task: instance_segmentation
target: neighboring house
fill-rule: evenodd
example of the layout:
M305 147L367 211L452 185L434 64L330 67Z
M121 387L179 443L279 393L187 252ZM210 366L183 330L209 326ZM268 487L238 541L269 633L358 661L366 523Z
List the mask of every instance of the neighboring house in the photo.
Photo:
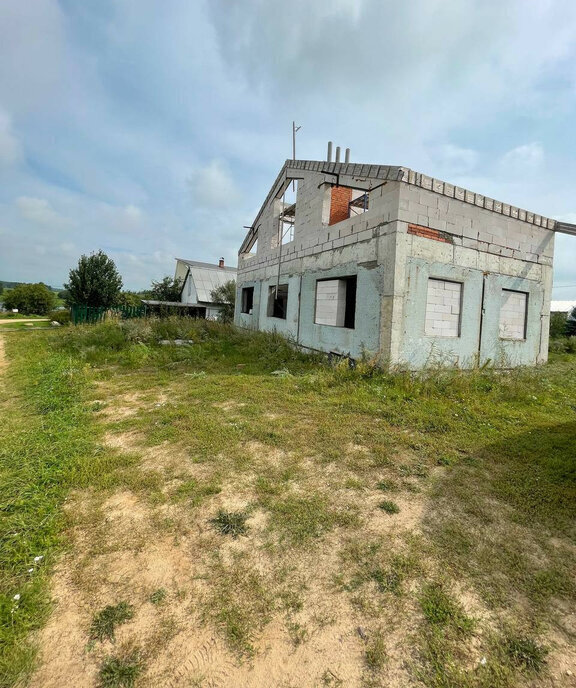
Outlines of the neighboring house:
M235 322L242 327L282 332L302 347L356 357L377 354L382 361L416 370L435 363L469 367L486 364L507 367L545 362L547 357L553 256L555 231L576 234L576 226L550 219L402 167L331 162L331 144L327 161L287 160L240 247Z
M236 268L225 267L223 258L221 258L218 265L181 259L177 259L175 279L181 279L183 284L181 294L180 303L176 305L190 309L198 317L204 317L208 319L217 319L221 307L212 301L211 294L213 290L231 280L236 280L237 272Z
M576 300L570 301L561 301L557 300L551 302L550 311L552 313L563 313L567 315L574 309L576 308Z

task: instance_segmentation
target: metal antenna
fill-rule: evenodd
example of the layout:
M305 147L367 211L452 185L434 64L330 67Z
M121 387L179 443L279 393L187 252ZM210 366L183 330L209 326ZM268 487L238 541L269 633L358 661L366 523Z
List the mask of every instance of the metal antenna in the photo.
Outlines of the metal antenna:
M301 128L301 126L296 126L295 121L293 121L292 124L292 146L293 154L292 158L294 162L296 159L296 134ZM293 191L295 191L295 183L293 180L292 185Z

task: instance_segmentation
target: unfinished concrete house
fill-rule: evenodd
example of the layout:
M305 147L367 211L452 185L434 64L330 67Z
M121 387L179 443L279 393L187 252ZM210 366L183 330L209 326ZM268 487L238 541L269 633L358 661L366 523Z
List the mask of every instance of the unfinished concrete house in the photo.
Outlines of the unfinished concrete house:
M330 143L327 161L286 160L239 250L238 289L235 322L242 327L282 332L301 347L353 357L380 355L381 361L414 369L440 364L468 367L485 364L506 367L542 363L547 357L554 237L557 230L576 235L576 227L509 205L403 167L360 164L339 161L339 148L332 163Z

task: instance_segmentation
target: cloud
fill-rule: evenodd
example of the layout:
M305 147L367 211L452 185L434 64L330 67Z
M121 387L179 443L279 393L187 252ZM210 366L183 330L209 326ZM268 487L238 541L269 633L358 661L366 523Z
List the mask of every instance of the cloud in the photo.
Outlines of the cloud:
M204 167L194 170L190 176L189 181L190 189L195 203L201 207L210 209L215 208L225 208L233 206L239 201L241 195L237 186L225 164L222 160L212 160Z
M538 141L518 146L504 154L500 161L501 168L506 172L521 173L538 171L541 167L545 157L543 147Z
M352 161L404 165L546 215L559 216L571 214L576 163L567 145L576 113L576 4L570 0L503 0L497 4L479 0L415 0L409 3L386 3L381 0L293 1L286 3L245 0L242 5L224 0L170 0L169 9L155 0L79 2L72 0L4 0L0 5L0 225L1 229L0 277L62 283L79 255L103 248L113 256L128 288L139 288L174 271L174 255L212 262L224 254L227 264L235 263L239 244L284 160L291 156L291 120L302 126L296 143L299 158L324 159L327 139L352 150ZM565 237L557 254L564 281L576 259L576 239Z
M475 150L448 143L433 149L432 153L436 158L438 162L450 175L457 174L467 174L472 172L477 165L479 160L479 153Z
M36 224L55 227L64 226L70 224L70 219L64 217L54 210L46 199L22 196L17 198L15 204L22 218Z

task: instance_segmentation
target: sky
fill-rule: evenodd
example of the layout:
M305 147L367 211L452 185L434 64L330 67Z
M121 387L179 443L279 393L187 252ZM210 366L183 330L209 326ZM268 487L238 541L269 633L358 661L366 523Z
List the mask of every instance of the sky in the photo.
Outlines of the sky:
M45 282L60 287L81 255L102 249L114 259L128 289L141 289L175 270L175 257L236 265L238 248L285 159L292 156L292 120L302 127L297 135L297 158L325 159L327 140L351 149L353 162L403 165L543 215L576 223L576 3L570 0L339 0L53 0L0 1L0 280ZM576 237L557 235L553 299L576 299Z

